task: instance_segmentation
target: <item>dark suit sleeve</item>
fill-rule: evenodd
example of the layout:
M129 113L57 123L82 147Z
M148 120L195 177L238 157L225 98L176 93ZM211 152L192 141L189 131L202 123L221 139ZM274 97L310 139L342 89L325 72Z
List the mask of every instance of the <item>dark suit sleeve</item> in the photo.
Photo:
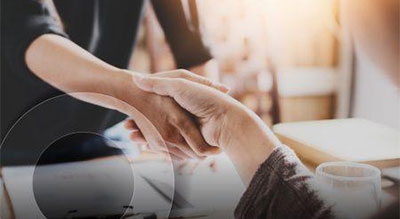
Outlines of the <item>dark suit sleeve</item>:
M48 33L58 34L56 35L66 36L61 27L60 23L55 18L51 16L48 6L40 0L2 0L1 11L1 52L5 59L4 59L16 73L25 73L29 71L25 62L25 52L32 41L41 35Z
M164 31L167 40L174 55L175 60L179 68L187 68L198 65L212 58L210 53L202 41L200 32L197 24L197 15L193 9L191 14L192 18L190 22L186 18L181 0L152 0L153 7L160 24ZM192 10L195 2L191 0L191 8Z

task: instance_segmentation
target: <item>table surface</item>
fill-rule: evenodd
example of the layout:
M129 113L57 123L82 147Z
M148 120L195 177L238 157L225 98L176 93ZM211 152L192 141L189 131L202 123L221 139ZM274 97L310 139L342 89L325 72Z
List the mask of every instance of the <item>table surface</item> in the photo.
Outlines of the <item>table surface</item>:
M391 181L386 179L382 179L382 205L385 206L397 199L399 199L399 185ZM15 218L13 215L11 203L6 189L0 176L0 181L1 185L0 194L1 199L0 206L0 218L5 219L11 219ZM218 212L214 215L211 215L207 217L202 217L206 219L217 218L222 218L221 215L227 215L227 212ZM314 166L306 163L305 164L310 170L314 170Z
M227 157L222 154L218 159L218 172L216 173L212 172L207 162L202 162L197 168L195 174L178 174L175 178L175 182L184 186L182 191L176 190L185 195L184 198L194 206L198 207L198 209L210 209L213 215L204 218L232 218L232 216L224 217L217 217L216 214L220 215L229 213L232 215L237 202L245 188L242 183L233 166ZM152 176L158 172L158 167L157 162L133 162L135 172L141 175L145 172L150 172L149 175L144 175L152 179L158 179ZM8 206L1 209L0 218L16 218L9 214L13 212L10 211L11 201L4 199L4 202L2 199L2 206ZM232 209L227 212L229 210L219 212L220 209ZM136 206L143 204L144 203L136 203ZM4 197L4 195L0 193L0 197ZM136 194L137 197L144 194ZM14 189L10 188L10 193ZM191 188L185 192L186 188ZM209 197L214 197L212 201ZM190 171L190 165L187 170ZM2 192L6 192L5 188ZM153 171L148 171L150 169Z
M400 150L397 149L400 147L400 132L392 128L363 119L334 119L330 120L323 120L283 123L273 126L273 130L283 143L288 145L296 152L298 156L309 160L315 163L320 163L332 161L345 161L367 163L375 166L381 168L400 166Z
M382 179L382 203L383 207L388 204L397 199L399 199L399 185L391 181L386 179ZM0 205L0 218L5 219L14 219L11 203L4 184L0 174L0 196L1 200ZM210 177L205 177L204 175L198 174L194 176L180 176L183 178L192 178L197 181ZM227 212L217 212L216 211L215 215L211 215L203 218L224 218L220 215L227 215ZM315 171L315 165L305 162L305 166L309 168L311 171ZM230 171L229 167L225 167L225 169L222 169L222 172L226 172ZM227 176L222 176L215 181L221 180L222 178ZM202 193L207 192L203 190ZM228 213L232 214L232 212L228 212ZM214 190L210 192L215 192ZM193 194L196 195L197 193ZM1 168L0 171L1 174Z

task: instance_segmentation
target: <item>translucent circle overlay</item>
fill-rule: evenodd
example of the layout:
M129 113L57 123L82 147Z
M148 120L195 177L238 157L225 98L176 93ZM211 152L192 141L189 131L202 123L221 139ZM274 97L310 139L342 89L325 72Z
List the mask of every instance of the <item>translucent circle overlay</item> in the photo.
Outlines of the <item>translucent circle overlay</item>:
M33 191L36 202L43 215L47 218L61 218L92 217L104 216L105 217L116 217L124 215L134 207L131 205L134 189L134 177L133 170L128 159L116 145L100 145L108 141L104 137L91 133L74 133L62 137L51 144L42 154L35 168L33 178ZM76 141L81 139L87 139L85 143L77 146L73 145Z
M0 150L0 166L6 168L11 172L19 172L18 177L9 180L19 182L9 193L21 200L13 208L16 215L25 215L29 214L31 218L65 218L104 217L121 218L125 216L140 213L141 209L136 209L136 205L140 206L152 204L141 193L141 198L135 199L135 195L138 178L131 161L115 143L103 136L103 130L109 126L104 121L116 117L119 122L122 114L104 107L117 106L134 119L150 144L168 149L159 132L143 114L128 104L113 97L94 93L70 93L49 99L33 107L16 121L3 140ZM168 184L169 188L174 188L174 172L170 156L163 164L163 183ZM162 210L159 216L168 217L172 206L172 200ZM106 103L101 107L84 102L77 99L84 99L94 103ZM173 198L175 189L165 190L166 195ZM150 205L146 209L153 209Z

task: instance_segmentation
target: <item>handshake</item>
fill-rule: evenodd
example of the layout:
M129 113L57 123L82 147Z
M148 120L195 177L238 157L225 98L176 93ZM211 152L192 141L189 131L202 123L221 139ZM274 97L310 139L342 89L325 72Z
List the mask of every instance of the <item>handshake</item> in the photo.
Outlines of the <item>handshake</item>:
M248 171L249 165L253 163L256 169L259 164L267 158L271 150L280 143L266 125L250 110L227 94L229 89L225 86L184 70L175 70L177 71L166 72L148 75L128 72L132 76L131 88L135 94L135 98L124 98L133 101L129 104L135 106L155 127L166 142L167 148L159 147L149 144L151 150L170 154L172 158L180 160L191 158L202 159L209 155L217 154L222 150L226 152L238 169L245 168L245 176ZM130 119L125 122L125 127L131 131L130 137L133 141L142 142L149 142L149 138L136 121Z
M138 101L145 104L136 104L136 106L155 127L165 141L167 149L159 145L149 144L151 150L163 153L169 153L173 159L182 160L189 158L202 159L206 156L216 154L220 152L221 140L226 134L223 130L228 120L232 120L232 118L228 118L230 109L239 104L226 94L229 90L226 86L214 82L185 70L177 70L173 71L148 75L137 73L132 74L134 84L143 92L141 99L145 99L148 101ZM143 134L138 124L134 119L128 119L125 124L125 128L131 131L130 138L136 142L146 143L152 141L145 141L150 137Z

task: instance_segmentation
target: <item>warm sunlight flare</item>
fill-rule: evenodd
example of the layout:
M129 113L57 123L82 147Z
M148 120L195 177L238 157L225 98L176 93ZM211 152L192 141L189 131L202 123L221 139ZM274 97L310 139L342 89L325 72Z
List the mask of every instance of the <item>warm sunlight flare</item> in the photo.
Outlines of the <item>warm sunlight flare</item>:
M330 66L335 63L335 51L336 39L334 13L336 0L302 0L298 1L286 0L247 0L243 1L229 0L202 0L198 2L201 15L202 27L205 33L206 41L210 43L213 53L220 61L226 61L226 68L230 68L234 65L238 65L239 72L249 72L261 70L266 68L266 61L269 57L274 60L275 64L281 66L309 66L313 65Z

